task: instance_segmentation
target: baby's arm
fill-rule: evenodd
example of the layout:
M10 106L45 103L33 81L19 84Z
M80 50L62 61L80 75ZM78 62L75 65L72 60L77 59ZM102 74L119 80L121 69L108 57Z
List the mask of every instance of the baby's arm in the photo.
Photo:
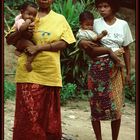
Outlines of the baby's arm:
M32 21L29 19L28 19L23 23L22 24L19 29L20 32L26 31L30 25Z
M97 34L97 38L93 41L98 41L102 39L103 37L107 35L107 31L106 30L102 31L98 36Z
M28 27L30 27L32 23L32 27L34 23L29 19L28 18L25 22L23 19L21 19L16 22L17 27L16 25L18 32L20 32L22 34L21 38L17 41L15 45L18 51L23 52L23 51L25 48L31 46L29 45L33 45L33 43L34 42L30 41L32 37L32 32L28 31Z

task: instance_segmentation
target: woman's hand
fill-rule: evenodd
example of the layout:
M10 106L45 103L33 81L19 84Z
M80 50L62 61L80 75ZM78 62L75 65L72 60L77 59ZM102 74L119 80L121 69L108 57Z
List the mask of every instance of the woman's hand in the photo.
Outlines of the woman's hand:
M39 51L39 47L37 46L31 45L33 46L30 46L25 49L24 48L24 52L30 55L34 55L35 54Z
M125 81L127 85L131 88L132 86L132 81L130 77L130 75L126 75Z

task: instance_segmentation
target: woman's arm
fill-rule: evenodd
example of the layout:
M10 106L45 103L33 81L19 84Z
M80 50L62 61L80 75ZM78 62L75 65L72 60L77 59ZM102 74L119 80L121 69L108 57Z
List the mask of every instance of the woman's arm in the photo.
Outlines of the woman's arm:
M47 45L44 44L43 46L39 47L39 51L52 51L56 52L57 51L62 50L68 46L68 43L63 40L59 40L61 41L56 41L52 43L46 44Z
M131 69L130 64L130 51L129 46L125 46L124 48L123 46L125 53L123 53L123 56L126 68L126 82L127 84L131 84L130 73Z
M83 49L87 54L88 55L92 58L94 59L96 57L102 55L109 54L109 56L112 52L113 53L111 49L109 48L102 47L100 46L99 48L98 44L94 43L91 41L85 40L81 40L79 43L79 47Z
M68 46L68 43L63 40L59 40L61 41L58 41L50 43L45 44L41 46L33 46L27 47L25 51L31 54L32 55L38 52L43 51L49 51L56 52L60 50L62 50Z

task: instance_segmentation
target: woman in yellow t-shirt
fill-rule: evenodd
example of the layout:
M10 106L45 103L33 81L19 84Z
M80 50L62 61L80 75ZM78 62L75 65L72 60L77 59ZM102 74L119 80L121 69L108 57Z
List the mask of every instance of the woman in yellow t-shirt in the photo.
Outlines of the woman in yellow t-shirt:
M27 47L26 52L21 55L18 59L18 62L16 72L16 103L15 118L13 136L13 140L36 140L34 139L41 140L60 140L62 135L61 128L60 98L60 90L62 86L62 81L60 63L60 51L65 48L70 44L75 42L75 39L71 29L64 16L55 12L51 9L51 5L54 0L41 1L43 0L37 0L39 7L38 13L36 18L35 27L31 26L27 29L32 33L33 31L33 40L36 45ZM23 35L19 32L15 31L8 34L6 38L8 44L16 44L16 41ZM25 65L27 57L26 53L33 55L33 54L37 54L32 64L33 70L30 72L27 71L24 65Z

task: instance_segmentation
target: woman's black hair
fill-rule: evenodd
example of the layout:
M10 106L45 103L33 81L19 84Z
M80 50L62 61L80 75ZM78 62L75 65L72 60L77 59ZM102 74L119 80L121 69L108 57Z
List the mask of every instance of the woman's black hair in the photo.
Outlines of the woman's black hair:
M38 6L35 2L29 1L27 1L22 4L18 6L18 10L26 10L27 7L30 6L36 9L38 8Z
M118 0L95 0L95 5L97 9L98 7L98 5L104 2L109 4L114 14L118 12L120 8L120 1Z
M92 13L88 11L83 11L79 16L79 22L82 23L83 21L91 19L94 20L94 17Z

